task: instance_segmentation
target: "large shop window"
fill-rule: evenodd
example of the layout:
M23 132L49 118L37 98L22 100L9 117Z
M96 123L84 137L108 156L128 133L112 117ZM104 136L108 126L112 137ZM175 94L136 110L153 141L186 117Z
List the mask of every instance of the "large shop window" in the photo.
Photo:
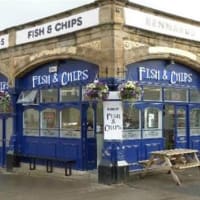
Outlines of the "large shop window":
M61 137L74 138L79 138L81 137L80 132L81 134L80 128L81 130L81 125L80 119L81 119L80 115L80 111L78 109L72 108L64 108L60 113L60 117L61 129L60 131Z
M125 103L123 105L123 138L128 139L140 139L141 137L141 131L140 126L141 128L140 121L140 112L134 105Z
M199 108L197 109L192 109L190 112L190 135L195 136L195 135L199 136L200 134L200 110Z
M161 88L157 87L150 87L144 86L143 89L143 99L146 100L154 100L161 101L162 92Z
M188 101L188 91L187 89L177 88L164 88L164 97L165 101L179 101L184 102Z
M144 110L144 121L143 134L143 138L147 139L150 138L161 138L162 136L162 112L158 108L150 107L149 107Z
M196 89L191 89L190 92L190 101L192 102L199 103L200 101L200 90Z
M62 102L77 101L81 98L80 97L79 87L67 87L60 89L60 101Z
M28 109L23 112L23 131L24 135L29 136L38 136L39 134L39 112L36 110L32 109Z
M41 136L45 136L56 137L59 135L59 112L55 109L48 108L44 110L41 113Z

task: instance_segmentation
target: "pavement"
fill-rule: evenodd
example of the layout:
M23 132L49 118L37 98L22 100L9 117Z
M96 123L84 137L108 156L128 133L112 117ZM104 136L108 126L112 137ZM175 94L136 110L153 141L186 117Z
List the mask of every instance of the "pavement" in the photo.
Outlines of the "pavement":
M50 200L93 200L134 200L200 200L200 171L196 168L190 169L183 171L177 173L180 178L182 183L181 186L177 186L174 182L170 174L161 172L151 173L148 174L142 178L136 173L130 175L126 183L110 185L98 184L97 171L81 172L74 172L73 175L68 177L64 176L64 169L56 171L51 174L47 173L43 170L29 171L28 168L22 167L21 169L10 173L7 172L3 169L0 170L0 200L41 200L45 199Z

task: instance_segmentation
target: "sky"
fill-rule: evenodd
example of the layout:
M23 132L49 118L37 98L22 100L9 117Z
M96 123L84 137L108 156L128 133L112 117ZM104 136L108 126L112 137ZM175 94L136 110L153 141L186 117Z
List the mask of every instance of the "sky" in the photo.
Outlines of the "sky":
M0 30L3 30L7 28L42 18L77 7L89 3L96 1L94 0L9 0L0 0ZM198 0L129 0L130 2L134 2L143 5L165 11L176 15L181 16L199 21L200 21L200 11L199 13L200 1Z

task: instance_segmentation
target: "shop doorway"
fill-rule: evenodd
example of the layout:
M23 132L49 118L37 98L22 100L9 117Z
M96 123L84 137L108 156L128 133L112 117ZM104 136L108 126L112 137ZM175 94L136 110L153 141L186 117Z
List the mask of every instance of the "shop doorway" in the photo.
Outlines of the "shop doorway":
M4 167L5 166L6 154L7 150L8 150L10 138L12 134L13 126L13 121L12 117L4 118L5 117L1 118L0 119L0 167Z
M183 105L178 105L166 104L164 107L164 129L165 147L166 149L183 148L187 148L188 146L188 121L187 106Z

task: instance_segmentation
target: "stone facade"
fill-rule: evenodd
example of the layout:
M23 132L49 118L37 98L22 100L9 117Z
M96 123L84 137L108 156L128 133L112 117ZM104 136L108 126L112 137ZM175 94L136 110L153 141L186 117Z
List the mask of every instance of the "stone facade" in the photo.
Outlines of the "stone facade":
M189 66L197 71L200 71L199 63L200 65L200 43L191 40L181 39L174 37L164 35L142 30L124 25L124 7L136 8L145 12L161 16L181 22L186 22L192 25L199 26L200 24L194 21L185 19L140 6L123 0L97 0L94 3L43 19L14 27L1 31L0 35L9 33L9 47L0 50L0 72L8 78L10 87L14 87L14 83L15 77L21 76L42 63L57 59L62 59L71 58L80 59L91 62L98 65L100 68L100 77L114 77L123 78L126 64L148 59L172 59L176 61ZM89 10L90 9L100 7L100 15L99 13L100 23L98 26L52 38L20 45L15 45L16 37L16 31L26 28L50 22L68 16ZM136 20L140 19L132 19Z

